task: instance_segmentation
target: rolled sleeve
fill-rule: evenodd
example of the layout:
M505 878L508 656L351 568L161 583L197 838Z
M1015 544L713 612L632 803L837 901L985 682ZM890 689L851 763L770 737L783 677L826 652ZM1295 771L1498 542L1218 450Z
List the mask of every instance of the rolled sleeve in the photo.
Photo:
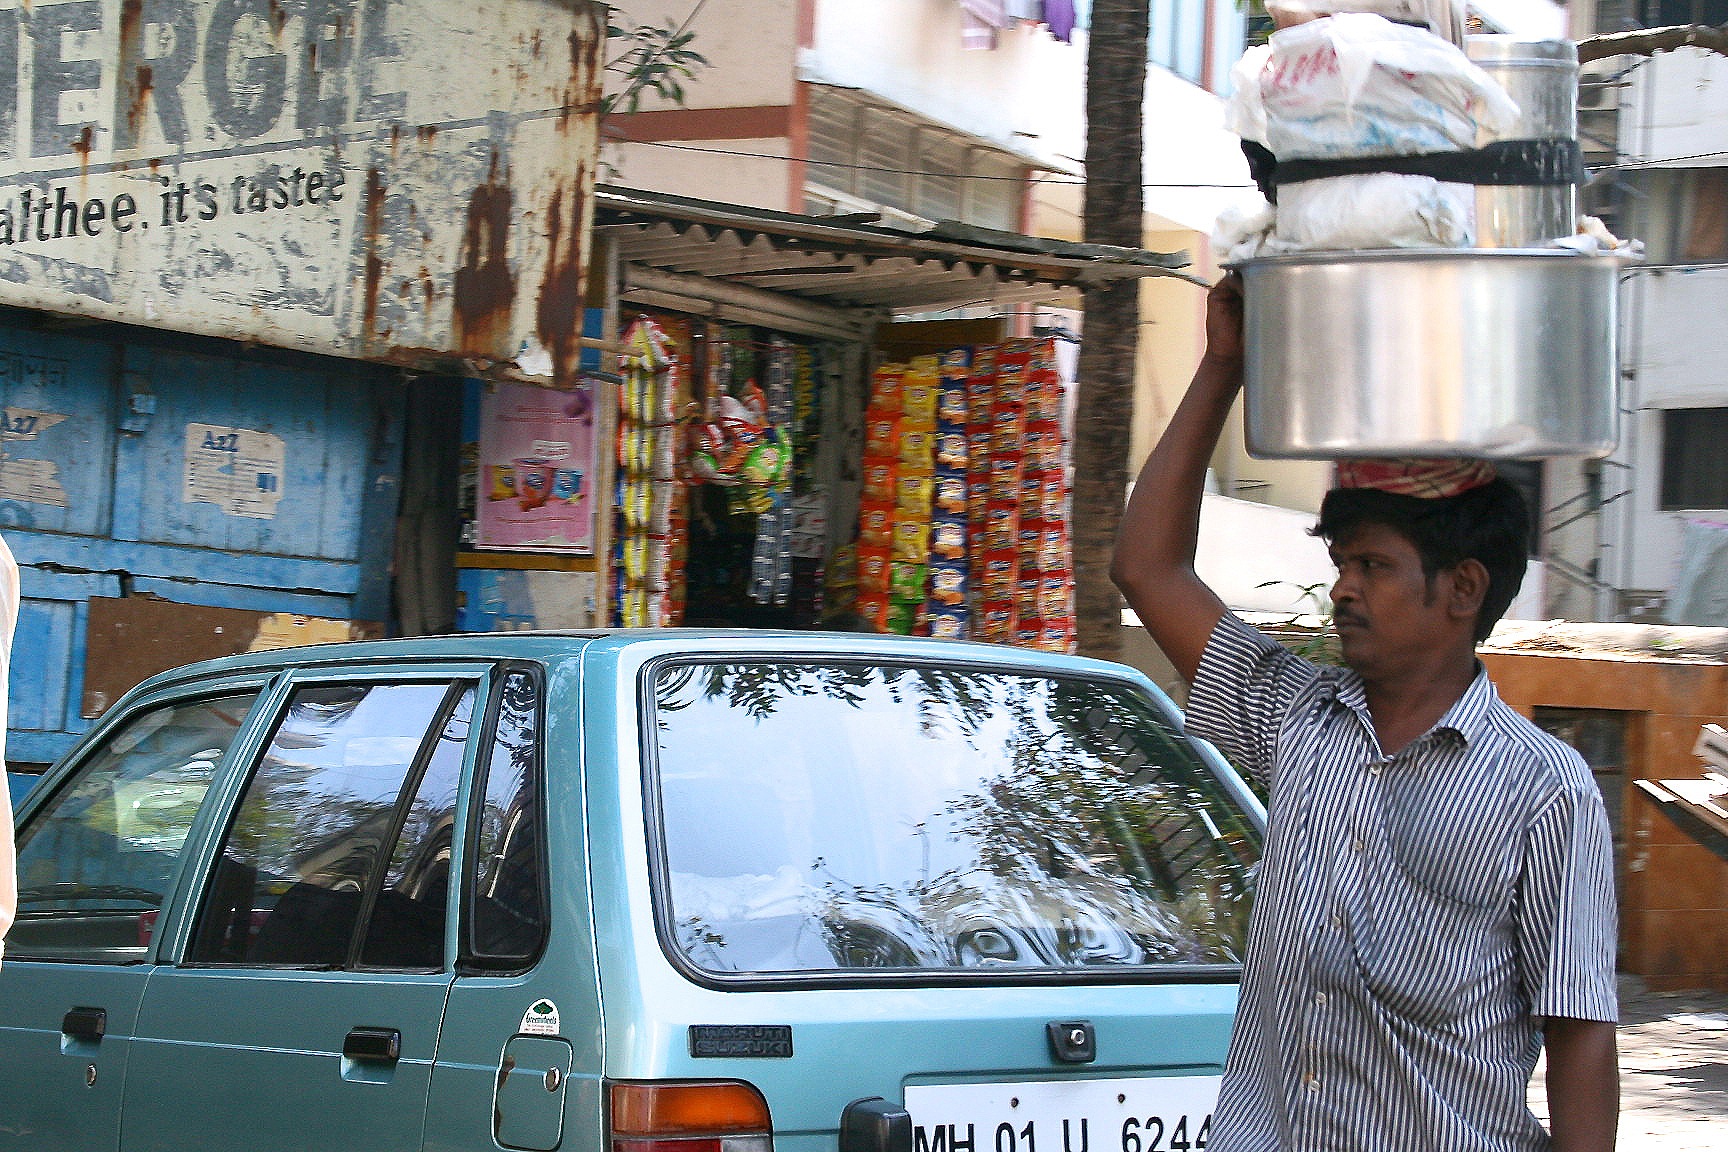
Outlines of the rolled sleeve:
M1525 992L1533 1016L1613 1022L1618 1018L1615 978L1616 910L1611 835L1603 803L1593 784L1586 782L1563 787L1539 813L1528 830L1519 905L1518 936Z
M1214 744L1240 769L1269 785L1273 779L1276 756L1277 733L1298 691L1315 677L1315 667L1227 612L1212 632L1202 656L1185 710L1188 731Z

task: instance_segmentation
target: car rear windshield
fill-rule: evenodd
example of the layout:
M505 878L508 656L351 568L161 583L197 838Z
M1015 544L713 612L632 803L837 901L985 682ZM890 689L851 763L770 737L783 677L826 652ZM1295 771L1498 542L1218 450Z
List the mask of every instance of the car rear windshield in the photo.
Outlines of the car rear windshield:
M899 970L1097 970L1152 966L1230 965L1241 961L1260 837L1255 826L1210 769L1142 693L1123 683L932 666L743 660L663 664L654 674L650 796L659 799L661 929L685 962L718 976Z

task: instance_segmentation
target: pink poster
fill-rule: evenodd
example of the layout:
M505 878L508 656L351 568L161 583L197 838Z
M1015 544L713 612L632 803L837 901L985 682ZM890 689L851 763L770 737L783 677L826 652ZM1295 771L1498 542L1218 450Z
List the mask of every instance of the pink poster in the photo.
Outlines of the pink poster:
M586 382L570 392L501 383L482 392L479 445L477 546L483 548L591 555L594 547L595 432L593 382Z

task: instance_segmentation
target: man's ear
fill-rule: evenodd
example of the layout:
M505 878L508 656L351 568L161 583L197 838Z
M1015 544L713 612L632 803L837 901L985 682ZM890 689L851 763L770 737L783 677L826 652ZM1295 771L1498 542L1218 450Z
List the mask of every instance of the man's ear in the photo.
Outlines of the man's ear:
M1477 618L1489 588L1490 578L1485 566L1477 559L1467 558L1451 569L1450 593L1447 607L1449 612L1455 616L1473 621Z

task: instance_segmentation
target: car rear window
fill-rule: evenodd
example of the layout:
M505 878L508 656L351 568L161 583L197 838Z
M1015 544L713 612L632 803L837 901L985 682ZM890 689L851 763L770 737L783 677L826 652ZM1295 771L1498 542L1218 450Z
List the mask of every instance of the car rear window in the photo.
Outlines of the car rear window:
M667 663L654 671L649 796L658 802L660 919L669 945L687 964L719 976L860 971L1089 970L1238 963L1244 946L1252 876L1261 851L1258 830L1214 774L1146 697L1127 684L923 665L741 661Z

